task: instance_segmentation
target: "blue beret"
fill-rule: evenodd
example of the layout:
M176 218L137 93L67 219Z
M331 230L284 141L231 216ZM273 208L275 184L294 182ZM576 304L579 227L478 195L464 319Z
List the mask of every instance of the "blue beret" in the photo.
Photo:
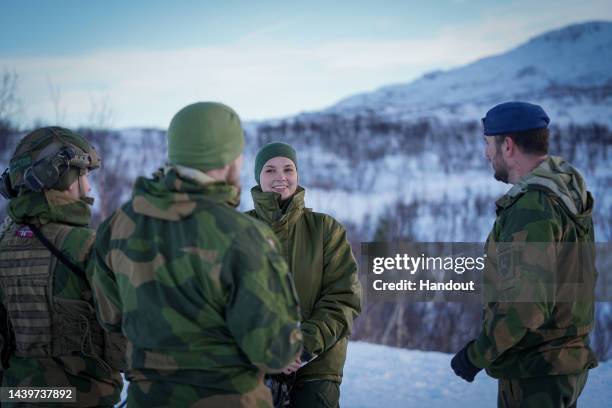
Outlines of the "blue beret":
M497 105L488 111L482 121L484 128L484 135L491 136L520 132L529 130L546 128L551 120L541 106L524 102L515 101L513 102L508 102Z

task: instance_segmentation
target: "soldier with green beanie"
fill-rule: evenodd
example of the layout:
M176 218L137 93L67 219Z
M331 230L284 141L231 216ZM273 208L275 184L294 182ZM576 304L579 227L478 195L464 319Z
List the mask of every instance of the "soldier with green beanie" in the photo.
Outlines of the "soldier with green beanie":
M205 102L188 105L175 115L170 124L168 131L168 158L170 163L196 169L205 172L212 169L219 169L231 163L242 154L244 147L244 140L242 127L238 115L228 107L218 103Z
M96 234L89 227L92 199L86 196L89 191L88 172L100 166L100 161L91 145L80 135L62 127L45 127L33 131L20 141L0 182L0 193L9 200L8 216L0 232L0 309L2 321L0 328L0 345L2 349L2 387L75 387L77 401L51 405L58 406L91 407L112 406L118 402L123 384L119 370L124 368L125 341L122 336L106 334L97 321L94 308L92 289L84 273ZM22 406L18 403L3 402L1 406Z
M271 143L264 146L257 155L255 163L255 175L258 185L251 189L255 209L247 213L270 226L280 241L282 253L288 264L294 280L302 313L301 326L304 338L304 352L281 376L277 376L270 383L275 390L286 389L292 408L339 407L340 386L346 355L348 338L351 332L353 320L360 312L362 292L357 273L357 266L344 227L330 215L314 212L304 206L305 189L298 184L298 164L296 152L290 145L283 143Z
M99 318L107 330L124 333L128 340L128 407L272 407L271 393L263 383L264 373L280 372L302 352L302 335L299 329L299 310L294 287L285 262L279 252L280 245L269 227L235 210L239 200L239 178L244 140L242 127L238 116L231 108L218 103L202 102L187 106L174 115L167 133L169 163L149 178L137 178L132 198L103 223L99 229L89 273L96 290L94 294Z
M470 383L483 367L491 377L499 378L498 407L574 407L587 379L588 370L596 366L597 361L589 345L589 336L594 324L594 284L597 274L594 266L594 231L592 219L593 199L581 174L562 158L548 155L549 118L540 106L522 102L508 102L493 107L483 119L487 158L491 163L497 180L514 185L497 203L497 217L486 244L487 259L484 280L492 285L500 296L485 304L482 329L476 339L468 343L450 362L456 374ZM565 273L580 275L581 289L577 296L562 296L566 283L578 282L564 279ZM529 299L520 299L526 293L539 294ZM552 293L541 289L552 288Z

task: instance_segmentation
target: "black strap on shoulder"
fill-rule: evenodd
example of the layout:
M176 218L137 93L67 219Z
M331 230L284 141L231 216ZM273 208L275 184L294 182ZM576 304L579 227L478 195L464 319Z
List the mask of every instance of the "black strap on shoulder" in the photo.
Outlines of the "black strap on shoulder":
M2 371L7 370L10 366L10 358L13 354L15 349L15 339L13 327L7 311L4 305L0 302L0 324L0 335L4 341L0 348L0 369L0 381L2 378Z
M41 230L36 226L32 224L26 224L28 227L45 247L63 264L69 269L83 279L86 280L86 276L84 271L72 262L42 234Z

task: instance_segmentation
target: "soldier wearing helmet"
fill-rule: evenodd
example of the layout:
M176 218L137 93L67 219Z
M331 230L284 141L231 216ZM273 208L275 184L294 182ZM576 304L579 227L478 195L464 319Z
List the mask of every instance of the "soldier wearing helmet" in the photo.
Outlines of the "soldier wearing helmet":
M0 233L0 310L3 319L0 328L0 345L2 349L2 387L75 387L77 401L69 406L112 406L119 400L122 382L119 370L123 365L124 341L120 335L106 335L96 319L92 298L92 291L84 273L95 234L89 227L93 199L86 196L89 191L88 172L100 167L100 161L93 147L80 135L62 127L45 127L33 131L21 140L1 178L0 193L9 200L8 215Z

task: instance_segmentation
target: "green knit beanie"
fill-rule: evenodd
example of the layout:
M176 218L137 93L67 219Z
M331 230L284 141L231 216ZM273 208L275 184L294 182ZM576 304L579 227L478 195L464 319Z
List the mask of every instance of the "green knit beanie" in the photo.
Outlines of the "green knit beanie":
M261 148L256 157L255 164L255 178L259 186L260 183L260 174L265 163L269 160L275 157L284 157L292 160L297 170L298 166L297 161L297 156L295 150L288 144L280 142L274 142L268 144Z
M240 120L236 112L227 106L220 103L208 102L199 102L187 106L176 113L171 122L167 133L168 143L168 157L171 164L182 165L204 171L221 168L230 163L242 153L244 145L244 136Z

